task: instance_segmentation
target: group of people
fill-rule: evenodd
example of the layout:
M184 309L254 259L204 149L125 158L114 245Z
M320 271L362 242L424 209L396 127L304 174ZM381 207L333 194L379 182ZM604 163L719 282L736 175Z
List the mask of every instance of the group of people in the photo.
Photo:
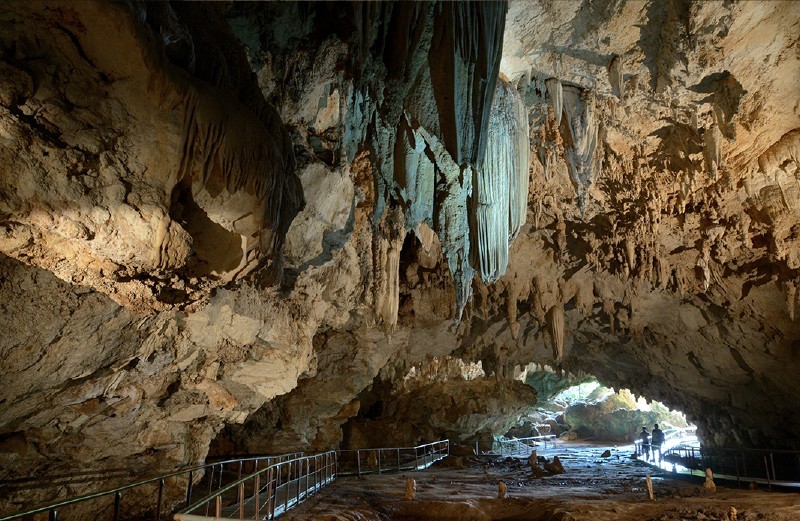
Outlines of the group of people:
M647 430L646 426L643 426L639 437L642 443L642 454L647 456L648 461L652 460L656 462L656 450L658 453L658 457L657 461L661 462L661 447L665 440L663 431L660 429L657 423L653 427L652 436Z

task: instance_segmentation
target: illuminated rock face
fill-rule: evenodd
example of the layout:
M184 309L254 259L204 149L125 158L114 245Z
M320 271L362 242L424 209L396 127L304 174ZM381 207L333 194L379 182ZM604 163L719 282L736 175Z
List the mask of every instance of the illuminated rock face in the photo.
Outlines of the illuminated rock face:
M586 2L291 4L242 5L148 4L144 12L118 4L83 2L39 9L17 1L0 5L0 289L4 335L0 346L0 432L0 469L14 476L56 468L145 466L153 471L202 460L208 452L318 450L341 444L344 431L384 418L437 437L444 431L457 438L500 429L534 398L513 380L530 361L593 373L609 386L624 387L687 412L708 444L792 447L800 432L796 396L800 325L794 321L800 277L798 150L800 143L795 25L799 15L791 2L614 3ZM470 398L448 432L445 410L415 416L410 397L446 393ZM15 491L2 508L51 499L60 491ZM495 389L515 406L490 402Z
M147 312L189 305L208 296L209 289L245 275L265 259L277 259L289 223L303 205L290 138L274 109L265 101L252 77L245 57L224 21L211 24L216 9L174 10L168 5L143 6L140 12L88 2L40 9L13 1L3 8L2 34L13 56L2 65L12 79L3 89L2 209L7 228L1 242L4 253L52 271L63 280L91 286L131 309ZM108 31L115 33L115 42L108 42ZM33 37L48 32L49 38Z

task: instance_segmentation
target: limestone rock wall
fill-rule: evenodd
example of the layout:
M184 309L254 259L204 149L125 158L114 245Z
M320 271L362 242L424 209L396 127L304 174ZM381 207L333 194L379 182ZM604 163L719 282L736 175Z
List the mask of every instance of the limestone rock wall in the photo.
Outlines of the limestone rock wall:
M295 171L291 140L273 107L266 103L238 43L215 6L173 7L169 4L107 5L101 2L53 3L44 8L23 2L7 2L0 13L4 58L1 114L3 175L0 184L3 223L2 252L51 271L67 282L92 286L126 307L144 312L184 307L207 297L210 289L243 276L268 259L277 259L290 223L304 201Z
M208 453L318 450L366 440L367 425L398 425L405 438L468 437L509 427L536 399L515 377L530 362L592 373L608 385L627 388L686 412L708 444L797 448L798 323L794 322L800 266L797 233L798 90L797 12L791 2L594 2L428 3L116 4L85 2L39 6L7 1L0 8L0 296L4 385L0 393L0 456L4 477L42 476L33 490L14 489L2 499L2 512L101 487L89 478L66 489L50 487L50 477L73 469L131 469L117 481L202 461ZM432 404L426 415L412 407L421 400ZM453 412L438 405L456 396Z

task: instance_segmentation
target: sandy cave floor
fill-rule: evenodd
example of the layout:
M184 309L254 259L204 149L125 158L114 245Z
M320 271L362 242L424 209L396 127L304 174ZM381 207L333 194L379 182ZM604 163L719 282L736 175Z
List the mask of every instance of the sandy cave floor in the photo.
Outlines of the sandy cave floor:
M728 520L731 507L736 507L738 521L761 520L800 520L800 493L740 489L718 482L716 494L701 494L699 479L677 478L630 458L629 448L611 448L611 458L599 457L608 446L585 443L565 443L545 456L558 455L567 473L536 479L523 459L464 458L465 469L453 469L442 461L426 471L339 478L336 482L285 515L284 520L548 520L651 520L655 521L690 520ZM415 477L417 485L416 500L404 501L406 476ZM648 473L653 475L655 502L648 501L645 480ZM502 480L507 484L508 498L499 500L497 483Z

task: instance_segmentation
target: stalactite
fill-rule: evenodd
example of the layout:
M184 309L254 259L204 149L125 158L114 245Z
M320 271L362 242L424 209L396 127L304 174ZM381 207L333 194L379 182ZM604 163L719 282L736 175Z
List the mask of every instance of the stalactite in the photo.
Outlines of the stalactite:
M705 292L709 289L711 282L710 255L710 246L706 243L705 243L700 254L698 256L696 266L700 268L703 276L702 282Z
M408 207L407 216L407 222L408 226L414 227L421 223L432 225L435 199L435 166L428 156L426 143L419 133L415 131L407 112L401 120L398 130L395 152L395 181L401 189L401 195Z
M506 313L513 340L514 339L518 339L520 327L520 325L517 320L517 303L519 292L518 287L512 283L507 289L506 309Z
M471 228L473 265L480 273L484 282L493 282L504 274L507 266L509 237L515 235L524 221L527 209L529 144L526 110L519 96L510 84L500 80L497 86L488 131L487 147L483 168L474 171L472 209L475 224Z
M567 254L566 224L562 215L558 213L556 225L556 233L554 239L558 259L563 259Z
M615 336L615 305L614 301L606 298L603 302L603 310L607 315L609 319L610 334Z
M626 261L629 269L632 274L636 268L636 243L634 238L629 235L625 240L625 249Z
M404 216L402 211L395 209L385 213L384 218L376 232L374 241L377 243L373 250L374 259L375 283L375 313L388 332L393 332L397 323L399 304L399 263L400 253L405 235Z
M614 55L611 60L608 66L608 70L610 82L612 88L612 92L618 99L623 100L624 90L622 67L622 58L618 55Z
M559 79L555 78L550 78L544 81L552 104L556 125L559 125L561 121L562 112L564 100L563 95L563 88Z
M409 209L407 229L413 231L420 222L428 224L436 231L453 277L456 295L455 316L459 320L470 295L474 271L471 257L469 197L473 194L473 174L482 170L487 147L489 119L499 70L507 4L503 2L444 3L401 2L356 6L356 51L353 57L354 91L347 95L348 116L343 142L350 158L361 144L367 147L377 168L373 222L378 222L394 201ZM507 237L508 220L507 209L503 235Z
M528 120L528 109L516 90L511 89L508 93L512 99L514 116L511 121L512 125L510 136L514 140L513 167L509 173L510 177L509 198L509 238L513 239L525 223L527 218L529 184L530 156L531 145L529 136L530 132Z
M472 175L470 166L464 172L453 160L439 140L420 127L418 131L425 141L434 159L438 172L437 197L441 197L437 202L438 211L435 216L434 229L441 241L443 253L448 261L448 266L453 276L456 295L456 319L460 320L462 312L470 296L472 279L474 274L469 255L470 249L469 216L467 212L467 197L472 191Z
M543 298L543 283L539 276L535 276L532 282L532 288L531 292L533 297L533 307L532 312L539 322L544 322L546 318L546 310Z
M577 191L578 199L581 209L585 207L587 192L594 180L594 157L597 144L598 126L594 112L595 99L591 90L572 86L565 86L563 90L564 108L566 115L566 130L565 145L570 174Z
M795 308L797 300L797 287L793 281L785 281L786 299L786 306L789 317L793 321L795 317Z
M707 172L712 180L716 180L718 175L718 171L721 164L721 143L723 137L717 125L713 125L704 131L704 154Z
M548 313L549 325L550 332L553 344L553 357L556 362L561 362L563 358L564 346L564 308L563 303L559 302L551 307Z
M662 244L659 248L659 253L656 258L657 268L657 283L659 288L663 290L667 289L671 273L668 259L666 249Z

